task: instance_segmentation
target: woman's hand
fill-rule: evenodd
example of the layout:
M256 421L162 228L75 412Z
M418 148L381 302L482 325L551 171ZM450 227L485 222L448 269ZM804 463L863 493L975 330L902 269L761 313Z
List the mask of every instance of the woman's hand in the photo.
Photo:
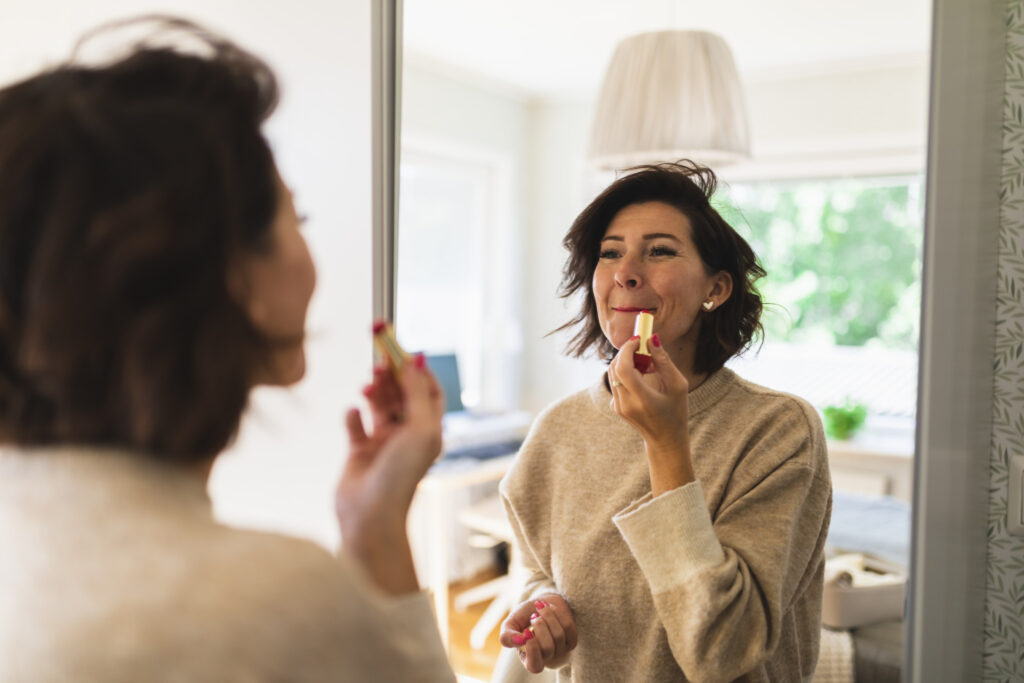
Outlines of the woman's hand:
M652 370L642 375L634 366L633 355L639 346L639 338L633 337L623 344L608 370L613 409L628 422L634 426L642 436L651 471L652 491L655 496L693 481L694 477L690 453L688 423L688 381L673 363L670 357L654 335L651 342Z
M532 673L540 673L547 667L556 667L562 664L577 644L577 633L575 621L569 606L563 598L556 594L546 594L534 600L524 602L514 609L503 624L499 639L504 647L517 648L519 657L525 668Z
M398 381L389 369L375 368L373 380L363 391L369 402L372 419L372 432L366 433L358 409L351 409L346 416L346 427L349 438L349 454L336 490L335 505L344 545L364 566L381 587L394 594L418 589L406 535L406 519L417 484L440 453L441 445L441 419L444 409L444 398L436 380L425 366L422 355L406 365Z

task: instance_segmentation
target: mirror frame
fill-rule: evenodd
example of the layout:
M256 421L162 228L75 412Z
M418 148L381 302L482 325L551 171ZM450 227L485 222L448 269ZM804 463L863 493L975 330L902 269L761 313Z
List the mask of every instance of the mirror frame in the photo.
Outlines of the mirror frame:
M992 416L997 267L999 249L1002 124L1006 2L996 0L934 0L922 290L922 312L910 575L904 680L925 682L982 680L987 562L987 527Z
M1007 4L1000 0L935 0L933 6L919 375L910 576L903 680L920 682L981 680L984 639L990 451L993 395L992 352L995 334L996 286L1000 221L1001 140ZM373 309L375 317L393 318L400 131L401 0L375 0L371 3L373 51Z
M398 200L398 183L400 163L401 118L402 0L371 0L371 123L372 131L371 154L372 192L372 267L372 311L374 319L394 320L397 263L396 259Z

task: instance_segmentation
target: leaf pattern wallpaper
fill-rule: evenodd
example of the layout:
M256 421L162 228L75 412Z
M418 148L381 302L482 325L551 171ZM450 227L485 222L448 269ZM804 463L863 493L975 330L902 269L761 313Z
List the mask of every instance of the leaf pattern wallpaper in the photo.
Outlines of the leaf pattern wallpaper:
M1011 455L1024 455L1024 0L1009 0L1006 27L1006 51L1003 120L1000 245L998 268L996 344L994 351L994 390L992 446L990 460L990 498L988 524L987 598L985 622L984 682L1024 681L1024 539L1007 533L1008 462Z

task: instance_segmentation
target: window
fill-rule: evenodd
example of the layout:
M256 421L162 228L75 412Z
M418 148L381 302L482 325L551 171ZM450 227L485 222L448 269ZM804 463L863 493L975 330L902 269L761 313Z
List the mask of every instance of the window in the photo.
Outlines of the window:
M400 197L397 244L396 333L405 348L432 354L456 354L462 388L461 402L469 409L496 410L515 408L518 389L515 372L521 336L511 311L514 279L510 254L511 231L503 224L508 213L509 177L505 161L497 156L461 152L457 149L404 147L400 173Z
M715 207L751 244L769 274L759 285L768 305L762 317L766 333L765 345L730 364L753 381L804 396L820 409L849 401L864 404L869 410L869 425L880 431L889 428L912 433L916 401L923 212L921 177L906 176L733 184L724 187Z

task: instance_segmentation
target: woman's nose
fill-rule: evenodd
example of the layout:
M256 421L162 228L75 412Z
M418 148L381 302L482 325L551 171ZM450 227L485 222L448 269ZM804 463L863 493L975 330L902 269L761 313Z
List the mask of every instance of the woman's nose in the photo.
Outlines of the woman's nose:
M638 264L632 259L627 257L622 259L615 273L615 281L617 285L624 288L631 289L639 287L642 282L641 269Z

